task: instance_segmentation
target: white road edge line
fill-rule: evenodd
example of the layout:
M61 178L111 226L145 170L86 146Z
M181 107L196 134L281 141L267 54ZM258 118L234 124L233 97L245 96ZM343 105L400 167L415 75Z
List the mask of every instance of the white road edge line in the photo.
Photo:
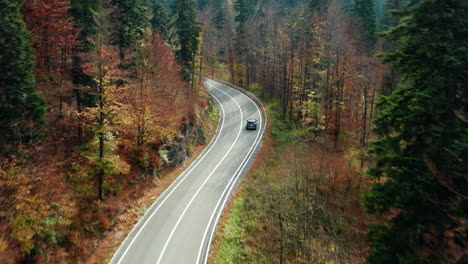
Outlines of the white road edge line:
M265 129L267 119L265 114L265 127L262 126L262 113L256 103L250 98L243 93L231 88L233 90L244 96L252 102L256 107L260 115L260 129L253 144L248 153L234 174L223 192L220 197L210 218L210 220L206 228L199 250L196 263L199 264L204 245L213 220L219 220L220 216L223 211L220 206L225 204L230 196L228 195L231 193L243 171L248 162L247 162L253 154L255 149L259 144L261 139L260 135L264 134L263 133L262 129ZM207 263L211 246L211 242L209 242L206 253L203 263ZM216 227L215 224L211 229L210 237L209 241L212 241ZM218 213L215 218L216 211ZM219 90L216 86L215 88ZM222 199L224 201L221 203ZM230 86L224 85L228 87Z
M224 125L225 119L225 111L222 105L217 99L213 96L220 106L222 110L222 119L220 128L215 140L208 150L204 153L202 157L198 160L177 184L161 202L148 218L146 220L143 225L138 231L129 244L122 255L121 255L117 264L120 264L124 258L126 254L147 224L159 209L171 195L179 186L190 174L206 156L213 148L220 137ZM177 180L176 180L165 190L170 190L172 186ZM160 197L164 196L166 191L164 191ZM110 263L113 263L112 258ZM122 245L126 242L123 241Z
M207 177L203 183L199 187L196 192L191 199L180 216L172 230L162 250L156 263L160 264L168 245L172 238L179 225L185 214L199 193L214 173L234 147L238 140L242 130L243 118L243 114L242 109L237 101L232 97L223 91L218 89L215 87L218 90L225 94L233 100L239 108L241 115L239 131L236 137L236 138L228 150L212 171Z
M200 263L200 260L203 249L204 244L209 231L213 220L218 219L223 211L219 209L220 205L224 205L229 197L229 194L236 185L238 179L241 174L247 163L246 161L252 156L253 152L252 150L258 145L258 139L261 134L261 130L264 127L260 125L261 126L257 134L253 144L249 150L247 154L231 178L229 182L220 197L210 218L210 220L205 230L201 244L199 250L197 258L197 264ZM210 234L210 238L212 238L216 225L212 227L212 231ZM209 254L205 254L205 261L206 263ZM261 116L262 114L257 106L257 109ZM260 124L262 124L262 120L260 116ZM216 211L218 213L215 218ZM208 249L206 253L208 253ZM208 248L209 250L209 245Z

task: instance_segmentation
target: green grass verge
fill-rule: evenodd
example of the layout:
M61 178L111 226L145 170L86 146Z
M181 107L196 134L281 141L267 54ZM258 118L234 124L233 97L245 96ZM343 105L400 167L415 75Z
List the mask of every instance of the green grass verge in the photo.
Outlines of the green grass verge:
M217 264L228 264L252 263L250 262L260 263L264 262L264 256L253 247L248 245L248 241L252 240L251 235L257 232L261 229L262 225L259 221L260 216L248 209L250 202L246 203L247 193L251 192L248 182L244 189L234 203L229 216L224 223L224 228L216 235L219 242L219 247L212 263ZM264 103L270 125L270 137L264 139L272 142L274 147L273 153L270 154L264 165L272 168L278 166L281 162L284 148L300 148L303 144L304 139L314 137L307 130L298 128L292 120L288 120L283 117L281 113L280 105L278 101L272 101ZM261 91L257 86L252 86L248 90L261 99ZM255 175L250 176L255 177Z
M244 198L241 197L234 202L230 216L224 224L221 236L221 242L219 246L219 250L213 263L216 264L237 263L241 263L246 260L246 253L244 250L244 238L243 240L244 224L242 214L244 210L244 205L245 203Z
M218 124L220 119L220 109L218 105L216 105L212 108L214 109L209 113L209 116L215 128Z

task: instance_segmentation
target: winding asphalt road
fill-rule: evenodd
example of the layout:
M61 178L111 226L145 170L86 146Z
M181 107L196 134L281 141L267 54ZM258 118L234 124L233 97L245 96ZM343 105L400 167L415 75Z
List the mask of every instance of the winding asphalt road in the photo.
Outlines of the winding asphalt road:
M239 91L212 80L207 80L204 86L217 102L221 109L221 117L217 133L205 150L154 203L130 233L112 258L111 263L118 264L128 263L135 264L163 264L196 264L207 263L212 240L219 220L225 207L243 175L249 167L262 140L265 122L261 107L257 106L249 97ZM258 119L257 130L245 130L246 119Z

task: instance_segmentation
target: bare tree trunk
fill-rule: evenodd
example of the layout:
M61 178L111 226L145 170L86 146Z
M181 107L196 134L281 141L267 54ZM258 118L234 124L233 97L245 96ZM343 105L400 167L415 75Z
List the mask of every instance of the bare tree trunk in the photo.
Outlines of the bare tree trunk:
M77 136L78 140L78 145L82 145L83 143L83 129L82 125L81 120L78 120ZM76 91L77 113L78 111L79 115L82 111L82 101L80 93L80 91Z
M282 105L282 114L283 118L286 118L286 116L288 108L288 93L289 95L288 89L287 70L287 58L286 54L282 57L284 58L283 65L283 74L282 93L283 102Z
M280 256L279 263L282 264L283 262L283 251L284 253L283 242L284 233L283 228L283 222L282 217L281 210L278 210L278 217L280 233Z
M365 147L367 139L366 134L367 136L367 129L368 101L368 84L364 85L364 95L363 93L364 99L364 106L362 117L362 122L363 124L361 138L361 148ZM363 149L361 151L360 168L362 172L362 170L364 166L364 153Z
M369 120L373 120L374 114L375 97L376 95L376 89L375 86L372 92L371 100L370 105L370 109ZM369 127L367 134L367 138L369 139L370 137L370 133L371 129Z
M100 165L100 170L98 174L98 196L99 200L104 200L104 191L103 187L105 171L102 165L104 157L104 151L105 143L104 132L102 132L102 130L104 126L105 118L103 112L104 104L102 96L103 91L103 87L101 86L99 88L101 92L100 96L99 101L100 112L98 121L99 123L100 128L99 137L99 160L101 164ZM101 80L99 85L102 85L102 81Z
M341 103L343 99L344 81L344 76L342 76L338 82L337 87L337 96L335 104L335 112L334 139L334 148L336 149L338 145L340 132L341 132Z
M295 47L294 37L291 44L290 57L291 55L290 62L290 77L288 88L288 93L289 115L289 119L292 119L293 111L293 100L292 95L293 97L294 76L294 45Z
M104 175L105 173L103 168L101 168L99 173L98 176L98 196L99 200L104 200L104 191L103 187L104 179ZM102 132L99 137L99 159L102 161L104 157L104 135Z
M235 76L235 63L233 51L232 45L232 41L231 43L230 41L228 50L229 56L229 66L231 78L231 83L235 84L236 79Z
M81 83L81 68L80 64L81 64L79 56L77 55L77 51L73 51L74 56L72 58L72 70L73 90L75 94L76 104L76 109L78 113L78 114L82 112L82 108L83 102L82 103L81 93L82 93L79 86ZM81 120L78 119L77 132L78 145L82 145L83 141L83 129L81 124Z
M99 115L98 119L99 127L99 153L100 169L98 175L98 196L99 200L104 200L104 190L103 188L105 171L103 165L102 167L104 157L104 153L105 141L103 129L105 124L104 107L105 107L104 98L104 82L103 77L104 77L102 73L104 69L101 69L102 65L100 62L99 67L99 74L98 93L98 97ZM99 59L102 61L102 58Z

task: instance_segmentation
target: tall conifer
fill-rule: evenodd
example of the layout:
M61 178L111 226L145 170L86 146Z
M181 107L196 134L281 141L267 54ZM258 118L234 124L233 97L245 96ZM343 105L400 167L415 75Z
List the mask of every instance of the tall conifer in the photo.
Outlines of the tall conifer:
M77 111L81 112L85 106L91 107L95 105L96 98L94 94L88 90L88 91L83 87L94 87L96 84L92 77L83 72L83 56L79 56L79 52L89 52L93 50L94 44L90 41L96 33L98 17L102 16L101 11L102 0L71 0L72 7L69 12L74 18L76 22L75 26L81 29L79 37L78 37L81 42L81 45L73 57L72 72L72 78L74 86L74 91L76 98ZM83 140L83 130L81 125L79 123L77 132L79 144L81 144Z
M36 89L33 73L34 58L32 48L30 42L30 35L22 18L20 10L24 1L16 0L14 1L0 1L0 114L0 153L8 145L12 143L17 143L26 142L35 137L40 135L38 128L45 124L45 120L46 102Z
M247 22L252 12L248 0L235 0L234 4L234 8L236 15L234 20L238 23L236 29L235 46L235 51L238 59L239 79L238 85L243 86L244 72L245 72L244 65L247 60L248 43L247 42L248 38L247 37L248 32L247 27Z
M397 26L399 22L399 15L393 13L399 11L397 10L402 10L405 4L405 0L386 0L384 7L383 15L380 21L379 29L380 31L384 31L388 30L392 27Z
M186 80L190 80L194 69L195 57L198 51L199 41L199 35L201 31L200 23L196 19L197 14L196 7L196 2L193 0L174 0L173 11L177 18L174 25L176 29L177 38L176 43L178 46L178 50L176 51L176 55L179 62L184 68L184 76Z
M362 42L367 48L369 50L373 49L375 45L377 40L376 31L376 23L375 4L375 0L355 0L354 12L358 18L358 29L360 30Z
M81 30L80 32L79 39L81 42L81 47L82 51L87 52L91 49L91 45L89 42L89 38L97 32L95 32L96 24L95 17L99 12L101 4L102 4L100 0L71 0L72 7L69 12L74 18L76 22L75 26Z
M225 21L226 17L225 18L226 8L226 4L227 4L225 0L213 0L212 4L215 14L212 20L213 24L215 25L218 30L223 30L224 28Z
M372 214L384 216L389 220L385 225L374 226L369 234L370 243L372 251L368 259L368 263L374 264L423 263L455 263L457 248L467 248L466 231L466 218L468 210L468 56L468 0L418 0L411 3L402 24L394 28L387 34L387 38L393 41L399 41L401 46L395 52L384 55L383 60L394 65L402 74L402 79L397 90L387 97L383 97L379 104L381 111L375 123L376 127L375 132L381 137L374 143L373 151L377 163L369 172L376 183L364 199L367 210Z
M167 4L167 0L151 0L151 4L150 5L151 9L152 17L150 21L152 28L156 30L163 38L167 40L169 37L170 20L168 12Z
M116 9L116 11L113 15L113 22L117 27L113 41L120 49L120 56L122 60L125 56L124 49L132 48L137 42L141 40L144 30L149 24L149 12L146 0L113 0L112 2Z

